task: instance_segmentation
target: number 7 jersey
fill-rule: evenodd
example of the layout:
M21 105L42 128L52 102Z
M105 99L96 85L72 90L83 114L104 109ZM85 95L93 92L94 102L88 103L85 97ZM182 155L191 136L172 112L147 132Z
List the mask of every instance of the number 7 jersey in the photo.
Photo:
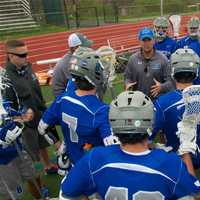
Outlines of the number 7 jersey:
M46 124L51 125L60 124L62 129L63 134L67 149L67 153L73 163L77 162L84 154L87 148L84 151L84 147L92 147L103 145L103 139L111 134L111 130L108 113L109 111L109 105L105 104L99 100L97 96L93 95L77 96L75 90L67 90L60 96L55 100L44 114L42 119Z

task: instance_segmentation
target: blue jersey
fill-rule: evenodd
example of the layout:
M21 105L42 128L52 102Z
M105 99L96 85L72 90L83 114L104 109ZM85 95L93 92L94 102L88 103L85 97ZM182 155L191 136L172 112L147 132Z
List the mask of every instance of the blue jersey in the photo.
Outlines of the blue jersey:
M169 37L166 37L163 41L159 42L156 42L154 45L155 49L159 50L160 51L169 59L170 59L172 52L173 54L176 49L176 41L173 39Z
M195 50L193 51L196 52L199 57L200 55L200 41L199 43L198 39L193 39L189 36L187 36L183 38L179 41L177 43L176 49L187 47L185 48L188 48Z
M166 137L167 141L166 145L169 146L173 147L173 151L177 151L179 147L180 143L179 139L176 134L177 130L177 123L181 121L185 109L184 104L182 97L182 91L180 90L174 90L160 97L154 102L155 110L155 115L153 127L153 133L150 139L153 139L158 132L158 131L162 130ZM200 155L196 154L193 158L193 163L195 167L199 167L200 165ZM200 137L199 130L200 132L200 128L198 125L197 130L197 143L199 146L200 142Z
M75 90L68 90L57 98L47 110L42 117L43 121L49 125L54 125L57 123L61 125L62 130L67 148L67 153L69 156L71 161L74 163L82 157L84 153L84 145L89 144L92 146L96 146L103 145L103 139L111 134L111 129L108 116L109 106L100 101L96 95L77 96Z
M77 197L85 193L85 191L93 189L101 195L102 199L108 200L113 199L117 200L148 199L160 200L175 199L191 194L195 194L200 192L200 185L197 179L189 174L184 163L181 160L175 153L167 153L162 150L154 150L136 154L123 151L117 144L109 147L102 147L94 148L77 163L71 170L67 176L62 182L61 189L62 193L67 197Z

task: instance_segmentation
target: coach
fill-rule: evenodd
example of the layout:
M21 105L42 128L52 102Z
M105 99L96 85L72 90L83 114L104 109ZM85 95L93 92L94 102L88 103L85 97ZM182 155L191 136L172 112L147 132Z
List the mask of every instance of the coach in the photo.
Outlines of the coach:
M34 161L42 160L45 167L45 170L48 174L57 173L57 168L50 161L48 154L47 148L49 145L45 139L38 133L37 129L38 123L43 112L46 108L45 104L37 78L32 69L31 63L28 62L28 51L27 47L23 41L19 40L10 40L5 43L5 48L7 56L7 61L5 67L7 75L11 82L14 88L18 95L20 103L27 109L28 109L31 116L32 116L32 120L30 122L26 122L22 137L25 146L28 152L31 156ZM54 135L58 140L59 138L57 133L54 129L55 134ZM10 101L12 102L12 96L9 97Z
M130 89L131 86L136 90L142 91L144 93L149 96L153 99L160 95L169 91L175 87L171 78L171 69L169 65L168 66L168 61L166 57L161 53L153 48L154 44L154 35L153 31L149 28L145 27L139 31L139 38L141 49L130 57L125 73L125 81L126 89Z

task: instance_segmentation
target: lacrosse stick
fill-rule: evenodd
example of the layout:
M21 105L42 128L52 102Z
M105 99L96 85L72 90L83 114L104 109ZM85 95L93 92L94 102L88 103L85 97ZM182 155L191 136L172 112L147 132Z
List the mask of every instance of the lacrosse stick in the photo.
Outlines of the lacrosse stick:
M116 58L116 54L115 52L111 47L107 46L103 46L99 48L98 48L96 52L100 57L100 59L104 68L104 70L105 82L107 86L110 90L113 99L115 96L113 86L113 81L115 78L115 72Z
M177 39L178 38L181 24L181 16L179 15L172 15L169 17L169 21L172 27L174 37Z
M197 129L197 125L200 121L200 85L193 85L184 89L182 93L183 97L183 101L185 105L185 110L183 116L182 121L178 123L178 130L177 134L180 139L180 146L178 151L180 155L182 155L189 152L195 154L196 151L198 147L196 143L196 138L197 134L196 133Z

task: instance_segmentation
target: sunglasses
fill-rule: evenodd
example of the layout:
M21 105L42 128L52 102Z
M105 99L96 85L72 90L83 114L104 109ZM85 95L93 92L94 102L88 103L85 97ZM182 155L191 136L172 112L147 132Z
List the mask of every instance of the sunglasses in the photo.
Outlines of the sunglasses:
M7 53L10 54L17 56L21 58L23 58L27 57L28 53L19 54L10 52Z

